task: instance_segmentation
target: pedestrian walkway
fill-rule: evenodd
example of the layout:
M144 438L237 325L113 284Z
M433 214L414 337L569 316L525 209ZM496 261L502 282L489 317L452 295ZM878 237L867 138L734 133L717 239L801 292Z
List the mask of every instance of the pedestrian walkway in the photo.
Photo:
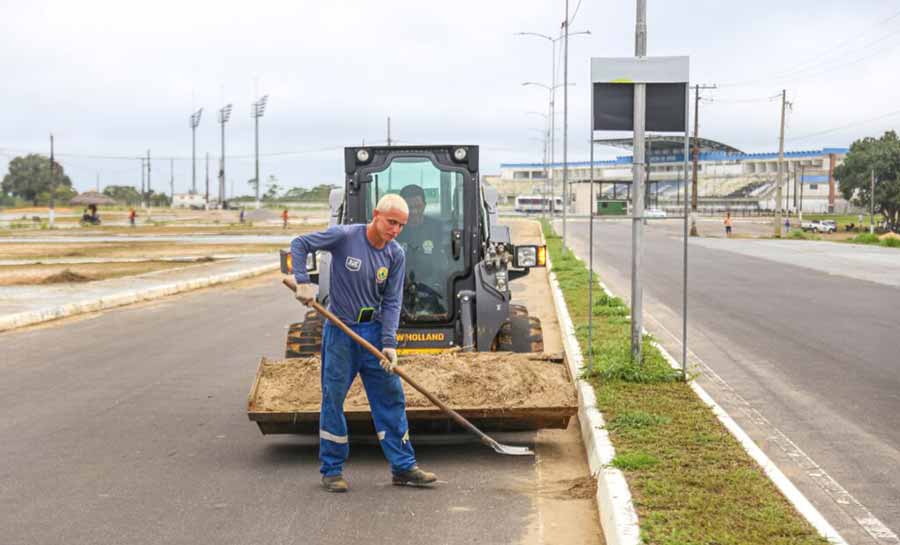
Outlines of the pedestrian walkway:
M245 254L225 261L189 265L185 267L95 282L45 286L18 286L0 287L0 331L26 326L83 313L106 309L251 277L277 270L280 266L277 254Z

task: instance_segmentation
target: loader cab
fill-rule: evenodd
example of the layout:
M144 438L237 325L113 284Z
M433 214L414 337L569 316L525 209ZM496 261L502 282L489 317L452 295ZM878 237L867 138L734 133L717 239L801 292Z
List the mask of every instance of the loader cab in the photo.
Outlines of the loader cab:
M380 198L387 194L397 194L404 198L410 210L408 223L396 240L403 248L406 256L406 274L401 311L401 324L429 326L448 325L455 319L458 303L456 295L466 277L470 277L480 241L478 229L479 224L477 178L477 146L452 148L444 147L398 148L385 147L347 148L345 157L347 176L346 216L341 223L368 223L371 219L374 208Z

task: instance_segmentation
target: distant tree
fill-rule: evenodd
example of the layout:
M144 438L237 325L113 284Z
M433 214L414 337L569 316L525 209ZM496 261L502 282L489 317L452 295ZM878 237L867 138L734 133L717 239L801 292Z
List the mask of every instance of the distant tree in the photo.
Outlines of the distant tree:
M51 185L56 188L56 195L67 194L71 192L72 182L65 174L62 166L57 160L51 176L50 162L49 158L38 154L15 157L9 164L9 171L4 177L0 188L3 192L32 202L36 207L43 198L49 200ZM65 191L66 187L70 191Z
M169 196L165 193L158 193L151 191L149 197L150 202L151 206L160 207L169 207L171 204L171 200Z
M856 205L868 209L870 205L871 194L871 174L873 169L876 181L874 196L875 212L883 214L887 221L890 229L896 231L900 225L900 140L895 131L888 131L880 138L866 137L853 143L842 164L834 170L834 175L840 182L840 189L844 198Z
M141 196L138 190L131 186L117 185L109 185L104 188L103 193L104 194L120 202L133 206L141 204Z
M287 190L282 197L282 200L289 201L297 201L302 200L304 195L309 191L305 188L299 187L294 187Z
M279 186L277 178L273 175L270 175L266 185L267 188L265 193L261 199L270 201L278 199L278 195L282 188Z

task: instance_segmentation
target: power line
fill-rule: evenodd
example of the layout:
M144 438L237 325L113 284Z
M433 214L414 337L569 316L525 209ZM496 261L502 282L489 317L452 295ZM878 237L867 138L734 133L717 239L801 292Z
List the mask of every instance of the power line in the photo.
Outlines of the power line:
M746 80L724 83L722 87L738 87L774 81L783 81L797 78L799 74L820 69L826 67L827 63L833 61L828 56L837 51L841 50L841 57L862 51L897 34L900 30L892 30L885 34L862 44L848 49L843 47L862 36L870 36L870 28L884 25L900 17L900 11L896 11L890 15L864 27L861 31L818 54L814 57L802 62L787 70L776 72L764 79ZM867 52L861 59L856 59L849 62L856 62L878 53ZM827 67L828 71L834 67Z
M77 159L108 160L137 160L146 159L146 156L134 155L83 154L77 153L56 153L56 157L65 157ZM296 156L343 150L345 146L332 146L322 148L264 153L260 153L260 156L274 157L283 156ZM33 153L40 154L43 152L37 151L12 148L0 148L0 154L13 156ZM193 159L189 156L160 156L159 160L189 161ZM243 154L241 155L226 155L226 158L238 160L251 159L255 157L253 154Z
M848 124L820 131L786 139L788 141L793 141L802 140L822 135L865 124L898 115L900 115L900 110L896 110L891 112L874 117L858 121L852 122Z
M574 22L575 18L577 15L581 4L581 0L579 0L577 4L573 14L569 20L568 24L571 26L571 23Z

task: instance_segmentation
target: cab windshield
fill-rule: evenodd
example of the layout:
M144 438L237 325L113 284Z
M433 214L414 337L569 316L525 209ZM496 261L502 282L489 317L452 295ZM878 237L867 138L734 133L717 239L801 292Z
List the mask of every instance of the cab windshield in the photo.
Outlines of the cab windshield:
M389 193L398 194L405 199L410 210L409 221L396 240L404 249L406 257L406 275L403 295L402 316L405 321L433 322L449 320L453 306L451 277L466 270L461 243L455 256L451 240L452 232L463 228L464 178L461 173L441 169L426 157L406 158L394 158L385 169L373 173L368 189L368 220L374 206L382 196Z

